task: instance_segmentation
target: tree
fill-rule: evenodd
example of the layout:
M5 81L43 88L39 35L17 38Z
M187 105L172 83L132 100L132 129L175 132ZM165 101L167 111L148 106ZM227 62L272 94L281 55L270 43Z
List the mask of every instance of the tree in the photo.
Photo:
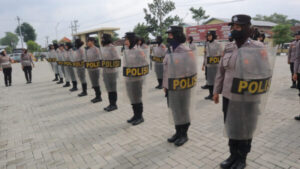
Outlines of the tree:
M175 3L170 0L153 0L153 2L148 4L149 12L145 7L144 10L146 23L148 27L148 30L153 36L164 35L169 26L173 25L176 21L180 25L182 25L182 19L177 15L173 16L169 16L168 14L175 9Z
M200 21L208 18L209 16L210 15L205 15L206 11L201 7L200 7L197 9L196 9L192 7L191 6L190 11L191 11L193 15L192 17L197 23L198 26L200 22Z
M40 45L39 45L35 42L30 40L25 44L27 44L27 48L29 52L33 53L34 52L40 51L41 48Z
M120 40L119 35L119 34L114 31L113 33L112 40L113 42L119 40Z
M140 37L144 38L146 42L147 41L149 40L149 37L148 26L147 26L143 23L138 23L134 28L133 32L134 32Z
M279 24L288 24L295 25L300 23L300 21L295 19L288 19L288 16L281 14L275 13L269 16L261 15L257 14L259 15L257 15L253 18L254 20L267 21L273 22Z
M273 36L274 42L277 45L281 45L282 47L284 43L290 42L293 38L291 35L292 34L291 29L291 25L285 24L280 24L276 26L272 29L272 30L274 34Z
M56 40L52 40L52 44L58 44L58 41Z
M17 35L11 32L6 32L5 35L6 33L5 37L1 38L0 41L1 45L6 45L11 47L12 48L16 48L16 47L18 43L19 39Z
M28 23L24 22L21 26L21 31L22 35L24 38L24 42L28 42L30 40L34 41L36 40L36 36L37 36L35 32L35 29ZM15 31L15 33L19 35L20 37L19 27L20 26L18 26Z

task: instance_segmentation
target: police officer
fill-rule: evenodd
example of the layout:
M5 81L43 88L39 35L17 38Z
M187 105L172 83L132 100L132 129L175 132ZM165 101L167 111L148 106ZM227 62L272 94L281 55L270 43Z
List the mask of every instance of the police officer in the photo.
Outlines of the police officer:
M0 52L0 70L2 69L4 76L4 80L6 88L7 87L12 85L12 65L11 67L12 59L5 53L7 52L3 49L1 49Z
M34 64L32 58L32 54L30 53L28 53L27 49L23 49L23 54L21 56L21 63L22 69L24 72L27 83L27 84L32 83L32 67L34 67Z
M68 91L73 92L78 90L77 86L77 82L75 73L73 68L73 64L74 54L73 47L72 43L68 42L67 44L66 42L66 51L65 60L67 64L68 65L65 65L66 70L68 73L72 82L72 86L74 86Z
M296 47L297 43L300 39L300 31L296 33L295 36L295 41L293 41L290 45L288 53L288 63L290 66L290 70L293 77L294 73L294 63L296 59ZM297 81L293 79L293 78L292 76L292 84L291 88L297 88L296 82Z
M74 58L73 62L73 66L75 67L77 71L77 75L79 79L81 82L82 88L82 92L77 96L80 97L87 96L87 87L86 76L84 64L85 58L85 53L84 44L80 39L76 39L75 42L75 47L76 49Z
M138 41L137 37L136 37L135 33L131 32L127 32L125 35L125 39L124 46L125 44L124 54L123 75L125 78L125 84L128 97L132 106L134 115L127 122L132 124L133 125L137 125L144 122L143 113L143 103L142 99L143 89L145 78L145 77L149 72L149 64L147 63L147 59L145 54L143 50L142 50L136 46Z
M300 34L300 30L297 35L298 39L297 43L296 44L296 58L294 64L294 71L293 80L298 82L296 83L298 84L297 87L299 90L299 94L298 94L300 98L300 39L299 41L300 37L299 39ZM300 122L300 115L298 116L297 117L296 115L295 120L299 120Z
M107 92L108 92L109 104L104 110L109 112L112 111L116 110L118 108L116 103L117 101L117 80L119 72L118 67L120 67L121 63L120 57L114 45L112 45L112 38L110 34L103 34L101 42L103 47L102 48L101 52L102 56L102 61L106 63L101 64L106 66L101 67L103 68L103 81L104 81Z
M54 45L56 49L57 59L58 71L60 80L56 83L59 84L63 84L64 82L63 80L64 76L64 72L63 74L64 68L63 70L63 65L64 57L63 59L64 45L62 44L58 45Z
M153 47L152 54L152 60L156 63L154 64L156 76L157 77L158 85L154 88L158 89L162 89L163 88L162 84L163 80L163 60L166 54L167 50L166 46L162 43L163 41L163 40L161 36L157 36L156 39L157 46L155 47Z
M189 36L188 41L187 41L190 49L193 51L196 51L196 46L194 42L193 44L193 37L191 36Z
M98 63L100 60L100 53L99 48L95 47L96 39L92 37L89 37L88 40L87 44L88 48L86 53L86 65L92 86L95 92L95 98L90 101L93 103L101 102L102 101L101 94L99 79L100 77L100 71L99 66L97 66L97 61ZM94 65L96 66L87 66L87 64Z
M265 40L265 33L264 32L260 32L258 37L258 41L262 42L263 44Z
M191 121L190 117L191 107L191 96L193 87L195 86L197 81L197 77L196 58L191 50L183 44L186 42L186 38L183 32L183 28L179 26L171 26L169 30L167 31L168 35L168 52L164 60L164 69L163 84L164 88L168 101L168 106L172 114L175 126L176 131L174 135L168 139L168 142L173 143L177 146L181 146L188 141L188 137L187 133ZM179 83L182 81L183 83Z
M207 74L207 86L209 90L209 95L204 99L211 100L212 100L213 96L213 90L215 78L217 71L218 66L222 51L222 49L220 43L216 42L217 36L215 31L209 31L207 34L207 42L205 51L204 61L207 68L206 70Z
M243 169L246 165L246 158L251 149L251 144L254 133L256 129L257 119L261 113L258 105L260 97L259 94L255 95L248 95L244 92L237 94L233 93L233 91L237 86L235 81L240 78L234 78L234 76L244 73L241 71L236 71L237 64L249 64L250 61L255 60L256 64L252 64L251 71L255 71L256 75L260 76L265 75L272 76L271 73L262 73L260 71L267 67L268 59L265 63L264 57L259 54L261 52L251 53L251 52L256 50L261 51L265 47L261 42L255 41L249 38L251 34L251 17L247 15L234 15L230 24L231 28L231 35L234 40L231 44L226 45L224 52L224 56L222 57L218 68L218 72L215 80L214 93L214 98L215 103L219 103L219 94L223 94L223 106L224 118L226 133L229 139L230 157L220 164L221 168L228 169ZM242 61L240 60L242 57L238 55L245 55L252 56ZM238 101L232 99L236 97L242 97L244 98ZM250 67L243 66L239 66L240 69ZM250 50L250 53L242 53Z
M49 47L48 55L48 59L52 60L51 61L50 63L52 67L52 69L55 75L55 79L54 77L53 81L57 81L59 80L58 77L59 77L57 63L56 64L56 59L57 55L56 57L56 52L53 44L50 44Z
M70 77L68 69L69 68L65 65L68 61L68 57L66 49L67 47L63 44L61 44L59 48L60 50L59 54L62 59L63 63L62 61L62 71L66 81L65 85L62 86L64 87L70 87Z

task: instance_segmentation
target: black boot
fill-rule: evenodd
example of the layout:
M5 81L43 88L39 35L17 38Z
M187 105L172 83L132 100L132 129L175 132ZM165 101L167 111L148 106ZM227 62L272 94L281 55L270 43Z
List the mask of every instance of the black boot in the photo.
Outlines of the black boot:
M238 140L238 145L237 149L236 154L237 155L236 160L233 164L230 169L244 169L246 166L246 162L247 154L250 152L251 148L252 139L248 139L250 140Z
M246 156L248 155L243 155L239 153L238 152L238 156L234 163L232 165L230 169L244 169L246 166Z
M94 87L96 97L90 101L93 103L101 102L102 101L100 87L98 86L99 87Z
M133 114L134 114L133 117L127 120L128 123L131 123L137 119L137 111L136 104L132 104Z
M237 158L237 141L235 140L229 139L229 143L230 155L227 159L220 164L220 167L223 169L230 169L232 165L233 165Z
M60 78L60 81L56 83L59 84L63 84L64 83L63 78Z
M213 100L213 86L208 86L209 92L209 96L205 97L206 100Z
M187 142L188 140L187 132L189 127L190 123L186 123L188 124L180 125L179 134L179 138L174 142L175 146L181 146Z
M136 105L137 112L136 117L136 121L135 119L132 123L132 125L139 125L139 124L144 122L144 119L142 115L143 111L143 104L141 103L139 103L137 104Z
M175 134L171 137L166 140L171 143L172 143L176 141L179 137L179 130L180 126L179 125L175 125L175 130L176 130Z
M300 115L299 115L295 117L295 121L296 120L300 121Z
M82 83L82 92L79 94L77 95L80 97L87 96L87 84L86 83Z
M58 74L55 74L55 79L52 81L58 81Z
M154 87L157 89L162 89L163 88L162 83L163 80L161 79L157 79L158 83L158 86Z
M77 81L72 81L73 89L72 87L69 91L71 92L76 91L78 90L77 85Z
M118 108L116 104L117 98L117 92L109 92L108 94L109 98L109 101L110 105L105 108L104 109L104 110L109 112L112 111L116 110Z
M289 88L295 88L296 90L297 86L295 81L293 81L293 83L291 87Z
M70 82L67 81L65 85L62 87L70 87Z
M202 89L208 89L208 85L203 85L205 86L201 86Z

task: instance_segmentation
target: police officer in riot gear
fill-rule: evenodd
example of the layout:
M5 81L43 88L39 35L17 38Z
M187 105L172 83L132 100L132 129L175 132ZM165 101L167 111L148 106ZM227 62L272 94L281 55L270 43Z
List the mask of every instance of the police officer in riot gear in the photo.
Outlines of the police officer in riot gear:
M254 133L256 129L258 119L260 114L262 113L259 107L263 93L249 94L246 92L235 93L237 87L239 86L237 82L241 82L242 78L253 71L257 74L252 75L250 78L254 78L253 82L260 81L256 79L264 79L263 74L264 75L271 79L271 70L268 63L268 55L264 55L264 45L260 42L249 39L251 32L251 17L247 15L234 15L230 24L231 28L231 35L235 42L226 45L223 57L222 57L219 65L214 87L214 98L215 103L219 103L219 94L223 94L223 106L224 118L226 133L229 139L230 157L220 164L221 168L226 169L242 169L246 167L246 158L251 149L251 144ZM251 82L249 76L245 77L249 81L243 81L245 88L245 83ZM262 82L262 84L270 84L269 80L266 82ZM268 92L268 88L263 91ZM243 71L243 69L247 69L247 71Z
M143 91L143 86L145 81L145 77L149 72L149 64L147 63L146 56L144 53L144 51L139 48L138 49L136 45L138 41L138 40L135 34L131 32L127 32L125 36L125 40L124 44L125 44L124 54L123 75L125 78L125 84L128 97L132 106L134 115L127 122L132 124L133 125L137 125L145 121L144 120L142 113L143 113L143 103L142 99ZM138 72L140 73L135 73Z
M164 86L168 102L168 106L172 114L175 126L176 131L174 135L168 139L168 142L173 143L177 146L181 146L188 141L188 137L187 133L190 125L191 99L192 90L195 85L197 81L197 77L196 58L191 50L183 44L187 41L183 32L183 28L179 26L171 26L169 30L167 31L168 35L168 52L164 60L164 67L163 86ZM186 85L180 86L175 84L179 84L182 80Z
M87 44L88 48L86 53L86 67L88 71L89 76L91 81L92 86L95 92L95 98L90 101L93 103L101 102L102 101L101 94L99 79L100 77L100 70L97 62L101 61L100 60L100 54L99 47L98 49L95 45L96 39L92 37L89 37L88 40Z
M209 31L207 34L207 43L206 45L204 61L207 68L206 67L207 79L207 86L209 90L209 95L204 99L211 100L212 100L213 96L213 87L218 66L222 51L221 45L216 41L217 38L216 31Z
M157 46L155 47L153 47L152 54L152 61L155 62L154 67L155 67L155 71L158 83L158 85L154 88L158 89L162 89L163 88L162 84L163 80L163 60L166 54L167 50L166 46L162 43L163 41L163 40L161 36L157 36L156 39Z
M87 96L87 88L86 75L86 71L84 65L85 57L85 53L84 44L80 39L76 39L75 42L75 48L76 48L73 65L75 67L77 71L77 75L81 83L82 88L82 92L77 96L80 97Z
M121 63L120 57L116 49L112 43L112 38L110 34L103 34L101 42L103 47L101 51L102 59L103 78L104 83L107 91L108 92L109 104L104 110L109 112L112 111L116 110L118 108L116 103L117 101L117 81L119 72L118 67L120 67Z
M56 54L57 52L57 59L58 71L60 79L60 81L56 83L58 84L62 84L65 82L63 81L64 75L64 67L63 69L64 59L63 54L64 50L64 46L65 45L61 44L58 46L57 44Z
M72 82L72 86L74 86L68 91L73 92L78 90L77 86L77 82L75 73L73 68L73 64L74 54L73 47L72 43L68 42L67 44L66 42L66 55L65 60L67 64L65 66L67 72L68 70L68 73Z
M47 47L49 47L48 56L48 60L49 60L53 71L55 75L55 79L54 77L53 81L57 81L59 80L58 77L59 77L57 65L56 60L57 55L56 57L56 52L53 44L51 44Z
M295 34L295 39L290 45L288 53L288 64L290 65L290 69L292 76L294 75L294 67L297 56L296 55L297 42L300 40L300 31ZM292 84L291 88L297 88L297 83L296 83L297 81L293 79L293 77L292 78Z

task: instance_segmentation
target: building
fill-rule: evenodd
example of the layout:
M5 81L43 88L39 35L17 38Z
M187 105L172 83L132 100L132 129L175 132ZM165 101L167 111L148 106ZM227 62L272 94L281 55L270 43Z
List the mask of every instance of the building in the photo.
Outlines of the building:
M58 42L60 43L64 43L71 42L71 40L69 38L65 37L64 37Z
M202 42L206 40L206 33L210 30L215 30L218 36L218 40L227 40L230 32L230 26L227 24L231 22L231 19L217 18L212 18L203 23L203 25L187 27L186 32L187 36L191 36L194 38L195 42ZM272 32L272 28L278 24L266 21L260 21L252 20L252 25L254 28L258 28L259 32L264 32L266 35L266 37L271 37L273 33Z
M88 37L93 36L91 35L96 35L98 38L99 43L101 46L101 38L104 33L111 34L112 36L114 32L118 30L120 30L120 28L106 27L100 27L102 28L98 28L94 29L81 32L73 34L73 35L75 38L79 38L86 44Z

